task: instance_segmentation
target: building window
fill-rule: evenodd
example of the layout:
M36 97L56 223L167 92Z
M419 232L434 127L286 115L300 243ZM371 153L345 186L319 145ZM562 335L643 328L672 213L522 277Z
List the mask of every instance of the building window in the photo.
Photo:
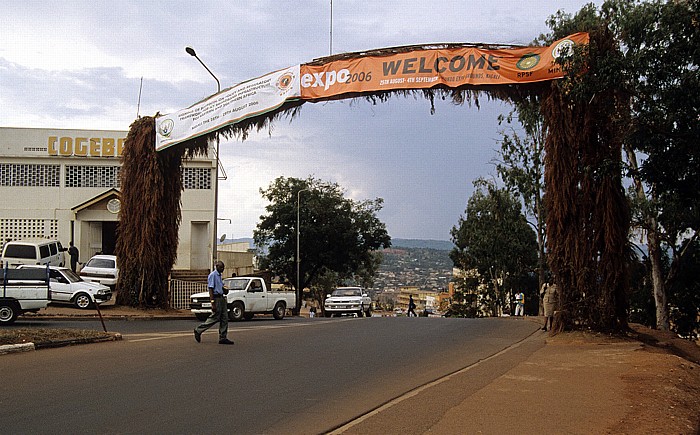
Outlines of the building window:
M183 170L183 189L211 189L212 178L211 176L211 168L199 168L185 167Z
M11 240L20 240L32 238L41 238L58 239L58 219L0 219L0 242L4 247L4 243Z
M18 164L4 163L0 165L0 185L7 187L60 187L60 165L38 164Z
M65 187L88 187L111 188L120 188L120 180L119 176L120 170L120 166L100 166L78 165L66 165L66 174Z

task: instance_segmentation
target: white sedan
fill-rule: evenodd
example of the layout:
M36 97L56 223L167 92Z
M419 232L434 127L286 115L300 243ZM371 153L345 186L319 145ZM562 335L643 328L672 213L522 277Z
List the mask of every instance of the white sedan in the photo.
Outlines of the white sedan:
M96 282L88 282L83 280L69 268L51 266L49 271L50 281L50 303L70 304L77 308L84 309L92 307L95 303L99 304L110 300L113 295L109 287ZM45 269L47 266L22 265L17 268L38 268Z
M325 317L331 317L332 315L355 314L359 317L366 316L371 317L371 299L368 295L365 290L359 287L339 287L334 290L331 295L327 295L324 305Z

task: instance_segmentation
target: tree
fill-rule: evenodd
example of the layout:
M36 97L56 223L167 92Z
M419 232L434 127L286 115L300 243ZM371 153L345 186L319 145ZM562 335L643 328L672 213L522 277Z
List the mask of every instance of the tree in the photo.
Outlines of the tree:
M517 119L524 130L526 136L522 137L511 126L509 134L502 132L501 147L498 152L500 160L496 167L497 171L507 188L522 198L527 212L534 220L533 226L537 234L538 254L538 290L545 283L546 255L545 246L546 242L545 211L543 200L544 184L544 145L547 132L542 116L539 110L539 99L534 97L521 100L515 104L516 109L506 117L500 115L499 123L505 122L509 125L513 123L513 116L517 111Z
M451 229L452 240L455 245L450 255L455 265L465 271L476 271L481 283L486 285L486 290L481 295L483 301L489 301L491 314L496 315L501 311L506 302L506 295L512 290L521 285L527 275L533 273L537 263L537 246L536 237L521 211L521 204L507 189L498 189L494 184L483 179L479 179L474 182L476 190L470 198L464 215L459 218L458 225Z
M266 189L261 189L261 194L269 203L254 233L254 240L261 252L262 264L292 282L297 291L297 295L301 295L301 289L311 288L320 276L335 276L337 285L344 280L365 282L376 273L379 265L375 250L390 247L391 241L384 224L375 215L382 207L383 200L379 198L373 200L357 201L345 198L342 188L336 183L325 182L311 177L303 179L279 177ZM296 309L300 308L301 300L298 296ZM299 271L299 282L297 283L297 260ZM325 292L316 292L322 299ZM301 254L296 258L297 248ZM300 222L297 229L297 215Z
M700 54L697 48L700 44L700 19L697 1L653 1L641 3L627 0L606 3L604 11L610 16L610 22L623 44L629 79L628 85L632 112L632 121L629 125L625 146L631 176L634 181L637 208L634 222L646 235L650 265L650 272L656 309L656 326L660 329L669 330L669 293L682 273L682 264L693 264L683 258L691 252L700 228L700 151L697 145L700 134ZM665 267L664 258L667 251L671 251L670 267ZM696 303L693 313L687 313L692 318L697 318L698 307ZM638 152L645 158L640 166L637 162ZM680 305L693 306L679 301Z

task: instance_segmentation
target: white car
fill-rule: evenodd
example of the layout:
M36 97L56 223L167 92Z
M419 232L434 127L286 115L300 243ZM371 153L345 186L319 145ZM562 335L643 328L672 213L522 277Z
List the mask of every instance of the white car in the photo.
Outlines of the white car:
M113 255L102 255L98 254L93 256L80 270L80 277L87 281L98 282L109 287L114 290L118 280L119 271L117 263L117 257Z
M50 288L49 300L51 303L66 304L71 304L77 308L84 309L90 308L95 303L99 304L110 300L112 296L111 288L99 283L84 281L69 268L52 266L49 268ZM17 269L46 269L46 266L34 265L20 265Z
M325 316L330 317L334 315L351 314L355 314L359 317L366 316L371 317L371 299L368 295L365 290L359 287L339 287L334 290L331 295L327 295L324 305Z

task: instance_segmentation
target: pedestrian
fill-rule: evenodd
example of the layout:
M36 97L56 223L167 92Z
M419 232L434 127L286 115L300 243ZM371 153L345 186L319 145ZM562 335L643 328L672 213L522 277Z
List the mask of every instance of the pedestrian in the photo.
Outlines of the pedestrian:
M517 292L515 296L516 303L515 312L515 316L524 316L524 300L525 296L523 292L521 290L518 294Z
M417 317L417 315L415 312L416 305L413 299L412 295L410 295L409 298L408 311L407 313L408 317Z
M217 261L215 265L215 270L210 273L208 277L208 289L210 298L212 313L205 321L194 329L194 336L197 343L201 342L201 337L202 333L218 322L219 326L219 344L233 344L235 343L227 338L228 328L228 311L226 295L229 291L223 287L222 273L225 267L223 261Z
M542 293L544 309L545 322L542 330L547 331L547 326L548 322L550 330L553 326L554 310L558 304L559 298L559 294L557 284L552 284L546 283L543 284Z
M77 266L79 258L79 251L77 247L75 247L73 241L69 241L69 246L68 253L70 258L70 262L71 270L74 272L78 271L77 270Z

